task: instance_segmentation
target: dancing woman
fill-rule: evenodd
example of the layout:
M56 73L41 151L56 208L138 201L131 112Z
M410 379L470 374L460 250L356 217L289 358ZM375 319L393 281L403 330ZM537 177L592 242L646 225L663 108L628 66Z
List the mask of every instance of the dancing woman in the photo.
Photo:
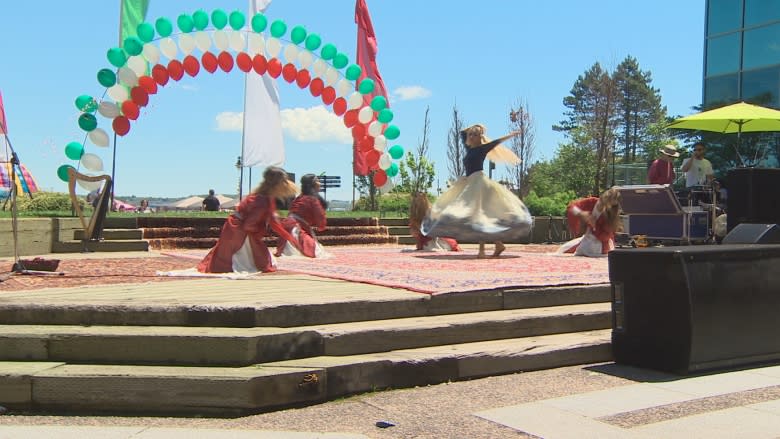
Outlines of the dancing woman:
M324 231L326 227L325 201L319 196L320 182L315 174L306 174L301 179L301 194L293 200L286 219L282 221L282 225L295 241L291 242L281 236L277 244L276 256L284 256L302 255L312 258L325 256L325 252L322 246L317 240L316 231Z
M579 256L599 257L606 256L608 252L615 248L614 239L615 233L622 231L622 223L619 215L620 205L620 194L617 189L612 188L605 191L598 197L590 197L582 198L572 201L567 208L567 219L571 233L576 236L581 232L581 226L583 222L586 228L583 235L564 244L559 248L558 253L573 253Z
M198 271L206 273L249 272L276 272L276 262L264 240L271 229L281 236L291 239L288 232L281 226L276 211L276 199L284 199L294 196L297 192L297 187L289 180L286 171L277 167L270 167L265 170L261 184L237 206L236 211L228 217L222 229L218 242L198 265Z
M527 208L518 197L502 185L488 178L483 171L485 157L494 162L517 164L520 160L512 151L499 143L520 133L514 132L492 141L485 136L485 126L478 124L462 130L461 135L467 150L464 160L466 176L459 178L434 204L429 215L423 222L421 229L423 235L432 237L445 236L453 237L461 241L467 240L480 242L478 258L485 258L485 241L492 241L496 244L492 257L497 257L506 249L502 241L522 237L530 232L532 218Z

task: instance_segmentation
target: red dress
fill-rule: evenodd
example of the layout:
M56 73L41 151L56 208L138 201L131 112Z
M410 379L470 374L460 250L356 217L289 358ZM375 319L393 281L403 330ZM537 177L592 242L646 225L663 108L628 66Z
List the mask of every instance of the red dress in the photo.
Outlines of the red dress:
M236 212L230 215L223 226L218 242L198 265L198 271L206 273L225 273L233 271L233 255L237 253L247 240L250 247L255 266L258 271L267 272L276 271L274 261L263 238L267 236L270 228L280 234L287 234L277 218L275 203L271 197L253 194L246 197L237 207Z
M295 242L291 242L303 255L313 258L317 255L317 248L319 244L316 238L315 231L324 231L326 227L326 213L318 197L307 195L301 195L294 199L290 207L288 215L282 222L282 225ZM277 255L281 254L287 244L287 239L280 238L277 245Z
M607 254L614 246L614 231L607 227L606 221L606 217L599 212L593 213L600 198L597 197L588 197L575 200L570 203L567 208L567 219L570 230L574 237L580 235L581 218L577 215L577 210L588 212L596 217L595 227L587 226L583 238L584 241L598 241L601 245L601 254ZM563 245L566 247L565 253L575 253L581 243L578 242L569 248L568 243Z

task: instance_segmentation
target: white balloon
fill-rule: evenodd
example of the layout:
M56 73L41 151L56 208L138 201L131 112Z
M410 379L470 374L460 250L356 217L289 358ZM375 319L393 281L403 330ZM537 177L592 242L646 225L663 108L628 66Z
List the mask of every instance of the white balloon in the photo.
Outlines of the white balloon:
M374 112L373 110L370 106L366 106L366 107L361 108L358 113L358 119L361 123L365 124L371 122L374 116Z
M112 98L116 102L122 103L128 99L129 95L126 87L120 84L115 84L114 86L110 87L107 91L108 96Z
M249 54L253 55L256 54L263 54L264 52L265 42L262 34L251 33L249 36L248 46L249 48Z
M306 49L304 49L299 51L298 56L298 61L301 68L308 68L313 61L313 56L312 52Z
M347 99L349 109L355 109L359 108L363 105L364 99L362 94L358 92L352 92Z
M237 31L232 31L229 35L229 45L232 50L236 52L240 52L244 50L246 43L245 39L242 33Z
M148 43L144 45L142 54L145 59L151 64L158 64L160 59L160 50L153 44Z
M218 31L213 32L213 37L214 43L218 50L222 51L226 51L229 46L229 40L227 35L225 31Z
M160 40L160 50L164 56L165 56L169 59L175 59L178 52L178 47L171 37L167 37Z
M185 33L179 35L179 47L185 56L191 54L195 48L196 44L195 40L192 35Z
M389 176L387 181L384 185L379 188L380 192L380 194L384 194L383 195L387 193L393 189L395 185L394 184L390 177Z
M212 44L211 38L207 32L203 31L196 32L194 37L197 48L202 52L205 52L209 50Z
M266 43L266 47L268 54L272 57L277 57L281 49L281 43L278 38L270 37Z
M94 154L90 153L86 153L82 155L82 156L80 161L83 167L89 170L98 172L103 170L103 163L102 159L98 156Z
M350 81L344 78L343 78L336 83L336 88L338 95L343 96L348 96L351 92L355 90L354 84Z
M133 56L128 59L127 63L127 67L129 67L138 77L145 75L147 71L147 62L145 58L141 56Z
M336 83L336 82L339 78L339 74L338 70L332 67L328 67L326 70L325 75L325 83L327 86L331 86Z
M296 62L299 50L298 47L293 44L287 44L284 49L283 53L285 60L289 63L294 63Z
M380 152L384 151L387 145L387 140L385 136L381 134L374 137L374 148Z
M98 112L103 116L107 118L112 119L120 115L120 111L118 106L114 102L104 101L99 104L98 108Z
M109 146L110 141L108 135L105 130L101 128L97 128L89 132L88 136L91 142L97 146L101 147L105 147Z
M378 163L379 167L382 169L386 169L390 167L392 163L392 160L388 153L382 153L380 157Z
M321 59L317 59L313 64L312 69L315 74L316 77L320 77L324 74L328 67L326 63Z
M103 182L101 181L88 181L80 179L76 179L76 183L82 188L85 190L90 192L101 189Z
M382 132L383 126L382 122L374 121L369 124L368 131L368 132L372 137L376 137L379 136Z
M128 67L123 67L118 70L117 76L120 82L126 86L133 87L138 84L138 78L136 74L133 70Z

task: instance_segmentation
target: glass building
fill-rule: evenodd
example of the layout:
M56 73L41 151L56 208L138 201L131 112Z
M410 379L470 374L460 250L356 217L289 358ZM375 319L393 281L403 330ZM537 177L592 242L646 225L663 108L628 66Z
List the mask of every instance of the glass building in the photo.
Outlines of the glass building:
M703 100L704 108L710 108L741 101L780 109L780 0L707 0L705 34Z

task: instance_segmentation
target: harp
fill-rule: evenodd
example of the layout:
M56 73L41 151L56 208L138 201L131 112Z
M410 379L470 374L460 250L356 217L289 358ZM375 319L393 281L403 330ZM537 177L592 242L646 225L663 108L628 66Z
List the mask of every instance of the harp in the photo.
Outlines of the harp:
M69 194L74 208L81 222L84 232L83 242L85 251L89 241L96 241L101 239L103 224L109 209L112 187L112 179L109 175L89 176L81 173L70 167L68 171ZM89 220L85 219L84 215L75 192L76 185L78 180L89 182L104 182L98 196L97 200L93 203L95 208Z

